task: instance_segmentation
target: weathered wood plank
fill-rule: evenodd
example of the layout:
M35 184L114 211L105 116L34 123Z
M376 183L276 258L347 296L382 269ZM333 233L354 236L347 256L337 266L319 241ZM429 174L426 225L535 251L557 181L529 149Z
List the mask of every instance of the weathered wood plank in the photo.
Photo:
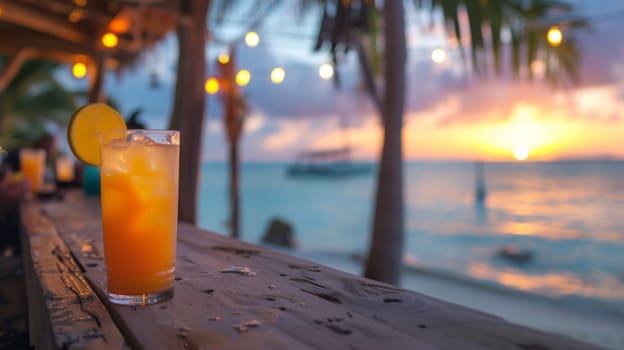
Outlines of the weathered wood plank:
M10 346L17 348L27 346L28 342L26 336L28 333L28 321L26 291L23 272L23 261L20 255L7 257L0 255L0 349L8 348ZM1 235L6 232L0 232Z
M124 340L105 308L87 282L64 242L60 239L54 226L42 213L38 201L28 201L21 205L21 220L23 228L22 241L29 308L30 340L37 349L59 349L63 348L82 349L121 349L126 348Z
M86 271L86 276L102 299L131 346L149 349L189 348L256 349L290 348L305 349L405 349L409 348L430 349L590 349L594 346L551 334L512 324L494 316L389 285L362 278L253 245L203 231L186 224L180 224L177 252L175 297L171 300L147 307L132 307L113 305L107 302L104 294L106 284L99 214L96 203L87 203L81 195L71 194L66 202L48 202L40 205ZM231 266L248 267L251 273L234 273Z

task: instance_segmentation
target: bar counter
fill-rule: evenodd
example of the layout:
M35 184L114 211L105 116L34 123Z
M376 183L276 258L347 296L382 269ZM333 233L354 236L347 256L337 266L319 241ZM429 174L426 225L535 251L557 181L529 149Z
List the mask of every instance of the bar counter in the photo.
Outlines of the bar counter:
M267 248L242 242L181 223L178 232L175 295L171 300L148 306L122 306L109 303L105 295L106 279L103 256L99 197L85 197L80 190L67 190L62 197L24 201L21 205L22 241L28 297L31 344L40 349L379 349L591 349L595 346L557 335L513 324L495 316L386 284L353 275L277 252Z

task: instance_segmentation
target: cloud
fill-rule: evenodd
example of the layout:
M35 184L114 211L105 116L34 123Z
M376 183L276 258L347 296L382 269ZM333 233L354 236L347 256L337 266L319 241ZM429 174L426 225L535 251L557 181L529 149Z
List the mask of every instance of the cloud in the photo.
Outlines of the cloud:
M205 125L204 134L219 134L223 132L224 131L223 122L220 120L212 119L210 119L206 121Z
M263 144L263 149L267 151L273 151L283 149L287 147L292 147L302 138L302 134L307 128L307 122L303 121L281 121L278 131L265 136Z
M539 83L517 83L511 84L507 81L501 80L492 80L487 83L473 84L462 90L448 92L444 94L427 108L412 110L413 112L428 111L435 113L422 113L431 119L434 114L433 122L440 126L448 126L456 124L490 123L503 121L507 119L511 111L520 103L551 105L555 102L552 99L554 91Z
M568 107L569 110L568 115L573 118L578 119L583 119L594 122L609 123L615 123L620 121L624 112L624 100L621 96L617 87L613 85L597 86L579 89L572 94L571 103Z
M562 99L583 107L582 112L570 109L567 114L572 118L593 118L601 121L618 119L616 113L621 112L617 107L617 99L624 99L624 38L621 34L624 29L624 24L614 12L622 10L621 2L615 0L577 1L578 14L589 17L591 26L590 30L579 30L575 33L578 38L577 45L580 49L581 59L579 69L580 85L558 90L549 87L546 82L537 80L532 83L522 79L515 79L506 74L496 77L477 78L463 72L461 59L454 50L448 49L449 59L442 65L435 65L425 58L419 61L414 56L408 68L407 105L407 113L433 108L447 111L439 114L438 122L443 125L478 123L504 120L518 103L531 103L550 108L556 105ZM619 86L617 94L591 89L609 89L609 86ZM510 59L504 50L503 55L505 65ZM585 98L582 96L595 94L594 98ZM599 98L607 98L603 104ZM582 92L576 95L577 90ZM599 106L587 106L594 104Z
M262 129L262 128L265 124L265 117L257 113L254 113L247 117L246 118L244 124L244 130L245 134L250 134Z
M582 85L600 85L614 82L614 73L622 68L624 64L624 37L621 33L624 29L624 23L621 19L622 2L618 0L584 0L577 5L579 15L590 17L590 30L579 33L579 44L582 59L580 70L580 77Z

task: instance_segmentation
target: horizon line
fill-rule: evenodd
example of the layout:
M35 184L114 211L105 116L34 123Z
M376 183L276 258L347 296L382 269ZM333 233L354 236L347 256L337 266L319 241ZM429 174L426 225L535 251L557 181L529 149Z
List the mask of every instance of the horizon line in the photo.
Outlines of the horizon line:
M599 158L591 157L584 158L581 157L577 158L563 158L548 160L502 160L484 160L476 159L472 160L460 159L405 159L403 163L466 163L503 164L507 164L511 163L515 164L558 163L588 163L592 162L599 163L606 163L611 162L615 163L620 162L624 162L624 158L612 157L603 157ZM267 159L258 159L256 160L241 160L240 164L269 163L274 163L291 164L294 160L283 160L277 159L273 160ZM202 159L200 163L228 163L228 160L224 159ZM362 164L373 164L379 162L376 160L361 160L350 160L351 163Z

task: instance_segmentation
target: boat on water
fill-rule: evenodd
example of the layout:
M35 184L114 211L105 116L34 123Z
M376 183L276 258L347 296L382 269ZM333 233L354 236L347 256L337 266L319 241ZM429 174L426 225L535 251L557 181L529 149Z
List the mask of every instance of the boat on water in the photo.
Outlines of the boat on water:
M294 163L288 166L287 173L290 176L312 176L339 177L359 175L369 173L372 169L371 165L367 164L355 163L351 161L351 148L347 147L325 150L307 151L301 152L297 157Z

